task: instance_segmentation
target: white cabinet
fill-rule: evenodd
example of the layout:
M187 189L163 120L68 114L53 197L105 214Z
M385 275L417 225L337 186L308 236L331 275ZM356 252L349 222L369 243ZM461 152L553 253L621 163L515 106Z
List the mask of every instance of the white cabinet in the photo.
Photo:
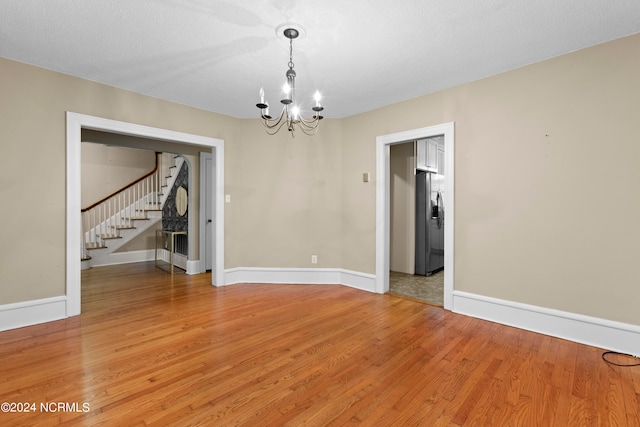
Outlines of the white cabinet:
M437 168L437 174L441 175L445 175L444 149L444 145L443 141L438 141L437 150L436 164Z
M444 174L444 148L443 137L439 136L416 141L416 168L422 170L440 174Z

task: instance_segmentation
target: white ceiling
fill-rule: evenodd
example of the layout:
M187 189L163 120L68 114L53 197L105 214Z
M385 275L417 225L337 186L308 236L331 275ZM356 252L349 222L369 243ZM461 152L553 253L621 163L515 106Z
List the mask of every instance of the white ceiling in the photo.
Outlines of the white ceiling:
M308 102L317 88L323 95L324 117L345 117L512 69L592 45L640 32L640 0L225 0L0 0L0 56L28 63L121 88L236 117L257 117L258 91L262 85L272 106L278 105L289 55L288 40L276 35L276 28L287 21L301 26L305 33L294 41L293 58L295 65L298 100Z

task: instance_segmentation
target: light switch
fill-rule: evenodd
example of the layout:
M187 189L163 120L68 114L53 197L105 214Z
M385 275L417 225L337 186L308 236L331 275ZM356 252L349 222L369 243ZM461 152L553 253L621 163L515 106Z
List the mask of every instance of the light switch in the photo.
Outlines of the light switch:
M225 197L225 203L230 203L231 199L231 198L230 194L226 194Z
M367 172L363 173L363 182L369 182L369 174L370 173Z

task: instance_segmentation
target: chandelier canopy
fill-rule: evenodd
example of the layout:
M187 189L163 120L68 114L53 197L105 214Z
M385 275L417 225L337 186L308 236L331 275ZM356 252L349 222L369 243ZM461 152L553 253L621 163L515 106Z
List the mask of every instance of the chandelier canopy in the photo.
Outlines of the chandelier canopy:
M263 87L259 90L260 102L256 105L261 111L261 120L268 134L273 135L286 125L287 130L294 136L297 128L307 135L313 135L317 133L319 122L324 117L319 114L324 108L320 105L321 94L316 90L314 97L315 101L315 105L312 109L314 113L311 118L304 118L300 113L299 108L296 102L295 85L296 72L294 70L294 64L292 58L292 50L293 40L299 36L299 31L294 28L286 28L283 33L285 37L289 39L290 47L290 57L286 74L286 82L283 88L285 98L280 101L283 106L279 117L274 119L269 113L269 104L265 100Z

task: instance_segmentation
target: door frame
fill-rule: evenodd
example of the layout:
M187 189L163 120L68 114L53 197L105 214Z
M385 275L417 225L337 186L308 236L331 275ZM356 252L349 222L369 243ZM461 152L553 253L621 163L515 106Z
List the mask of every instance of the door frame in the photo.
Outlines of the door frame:
M443 124L405 131L392 134L377 136L376 141L376 270L375 288L377 293L385 293L389 290L390 236L390 146L440 135L444 135L445 152L445 193L444 198L445 220L444 299L444 308L453 311L454 270L454 137L454 121Z
M224 286L224 206L222 202L224 195L224 140L168 130L81 114L67 111L66 116L66 270L66 317L80 314L81 310L81 152L81 129L88 129L141 137L210 148L215 154L215 174L212 187L215 191L214 232L215 259L213 261L215 271L212 275L212 286Z

